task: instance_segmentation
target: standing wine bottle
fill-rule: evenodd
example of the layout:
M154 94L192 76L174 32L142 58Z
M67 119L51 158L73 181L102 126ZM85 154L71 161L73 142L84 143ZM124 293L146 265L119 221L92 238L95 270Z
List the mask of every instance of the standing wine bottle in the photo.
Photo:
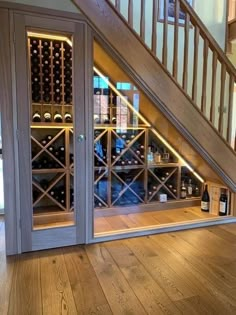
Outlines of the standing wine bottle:
M193 192L192 181L190 178L187 186L187 195L188 197L192 197Z
M182 181L180 193L180 198L182 199L186 199L187 195L187 190L185 186L184 181Z
M220 196L220 201L219 199L220 203L219 214L221 216L227 215L227 209L228 201L227 194L224 192L222 192Z
M208 185L205 185L205 187L201 200L201 210L207 212L209 212L210 204L210 199L208 191Z

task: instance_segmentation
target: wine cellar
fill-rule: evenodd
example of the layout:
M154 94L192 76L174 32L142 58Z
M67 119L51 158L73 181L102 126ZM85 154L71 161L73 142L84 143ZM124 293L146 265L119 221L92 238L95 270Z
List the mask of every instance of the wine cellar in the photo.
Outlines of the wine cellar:
M4 57L0 66L4 68L0 78L6 83L1 94L3 107L2 114L3 154L4 162L6 206L7 246L13 253L90 243L188 228L228 222L235 216L235 195L230 183L216 167L214 155L208 156L214 160L210 164L203 142L209 150L218 150L217 142L208 143L204 136L192 138L190 131L196 127L188 118L187 100L184 94L179 99L175 84L161 72L168 84L162 84L158 73L151 77L152 83L160 80L160 84L145 86L152 68L146 69L141 56L134 55L136 67L131 66L120 54L87 23L81 13L77 19L52 16L13 11L11 27L9 14L3 15L7 18L5 28L0 30L3 40L10 44L2 46ZM145 74L145 78L139 75L139 70ZM11 29L15 34L10 40Z
M180 200L199 199L202 189L201 178L193 174L179 158L171 147L145 119L140 113L138 108L139 98L138 92L127 83L114 83L94 66L94 204L95 211L102 209L118 209L124 207L139 207L161 203L174 202ZM44 214L49 222L73 221L74 199L74 186L73 117L72 80L72 42L67 37L59 39L52 36L28 33L28 41L31 78L32 105L31 110L32 123L31 128L32 172L32 191L34 222L44 222Z

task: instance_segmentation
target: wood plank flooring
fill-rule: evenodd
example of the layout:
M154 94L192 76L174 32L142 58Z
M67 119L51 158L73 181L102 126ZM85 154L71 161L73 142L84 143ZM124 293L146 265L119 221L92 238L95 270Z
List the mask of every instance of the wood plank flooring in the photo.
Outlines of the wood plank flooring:
M113 314L117 315L168 314L178 315L179 314L193 315L211 314L216 315L236 314L236 224L231 224L149 236L82 246L75 246L24 254L6 258L4 247L4 223L0 216L0 315L54 315L65 314L102 315Z
M201 219L215 218L217 216L209 213L201 211L200 207L189 207L187 208L183 208L167 210L159 211L151 211L135 213L115 215L110 216L108 211L108 215L101 215L95 211L94 228L95 234L97 234L120 230L129 230L133 228L138 228L160 226L164 224L184 222L192 222Z

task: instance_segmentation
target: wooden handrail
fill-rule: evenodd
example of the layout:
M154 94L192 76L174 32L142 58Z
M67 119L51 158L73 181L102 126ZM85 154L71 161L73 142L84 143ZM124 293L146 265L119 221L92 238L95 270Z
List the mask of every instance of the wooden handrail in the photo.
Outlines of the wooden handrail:
M203 38L208 40L209 44L209 49L210 47L213 51L217 51L219 61L225 63L226 67L227 70L232 72L235 77L236 77L236 72L235 68L227 57L224 52L201 20L193 9L187 2L186 0L177 0L181 3L181 8L191 16L190 20L192 24L198 26L200 31L200 34Z
M233 91L234 82L236 81L236 70L211 34L190 5L186 0L177 0L168 7L168 0L162 0L162 7L159 0L152 0L151 4L153 9L152 20L152 29L150 49L155 57L159 59L165 68L170 72L174 79L183 89L187 93L194 103L202 112L224 138L232 145L232 131ZM183 72L179 75L181 70L178 63L179 53L179 14L184 14L184 34L183 61ZM145 9L146 5L145 0L141 0L140 15L140 37L147 47L145 40L145 32L146 28L145 17L146 16ZM171 50L169 47L168 35L170 27L169 14L169 9L172 10L171 20L174 30L173 57L171 69L168 68L170 63L168 58L170 58ZM128 0L128 23L133 31L133 6L135 2ZM190 32L194 31L193 61L191 66L189 55L190 51ZM157 34L160 35L158 24L162 23L162 52L156 48L158 45ZM119 1L115 0L115 7L120 15L119 5ZM192 67L193 79L189 74L189 67ZM203 52L199 51L203 40ZM211 86L209 91L209 86L208 79L211 79ZM158 13L161 18L160 22L157 18ZM202 74L198 71L202 65ZM208 62L212 55L212 63ZM202 64L200 57L200 53L202 56ZM209 72L209 66L212 71ZM220 93L217 92L220 87ZM223 115L227 116L226 120ZM110 4L111 0L107 0ZM202 80L200 85L199 80ZM225 100L228 99L228 104Z

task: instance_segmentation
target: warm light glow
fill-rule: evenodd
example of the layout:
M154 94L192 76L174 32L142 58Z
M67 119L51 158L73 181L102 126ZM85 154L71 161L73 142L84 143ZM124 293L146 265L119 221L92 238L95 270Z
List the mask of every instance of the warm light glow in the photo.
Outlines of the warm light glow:
M49 34L40 33L32 32L27 32L27 35L30 37L36 37L52 40L56 40L63 41L67 42L72 48L72 42L68 37L64 36L55 35Z
M150 125L144 117L136 110L135 109L129 101L122 95L108 79L95 67L93 67L94 71L99 75L110 88L116 93L129 108L143 121L143 123L149 127L150 127Z
M184 167L185 166L186 166L200 182L204 183L204 179L198 174L197 174L191 166L182 158L174 148L170 146L170 145L156 130L152 128L152 132L157 136L168 149L180 160Z
M39 125L38 124L36 125L32 124L31 127L32 128L37 129L35 128L44 129L50 129L48 128L52 129L50 128L54 129L58 129L59 127L59 129L63 128L65 129L69 129L73 128L73 125L72 124L68 125L62 125L64 124L58 125L41 125L43 124Z
M157 131L153 128L151 128L152 132L156 135L167 148L181 161L182 165L187 167L200 182L204 183L204 179L198 174L194 171L194 170L178 153ZM138 112L135 109L127 100L115 87L96 67L93 67L94 70L118 96L122 97L121 98L130 109L137 114L140 119L149 127L151 127L151 126L143 116ZM138 129L140 128L135 128L131 127L131 129Z

